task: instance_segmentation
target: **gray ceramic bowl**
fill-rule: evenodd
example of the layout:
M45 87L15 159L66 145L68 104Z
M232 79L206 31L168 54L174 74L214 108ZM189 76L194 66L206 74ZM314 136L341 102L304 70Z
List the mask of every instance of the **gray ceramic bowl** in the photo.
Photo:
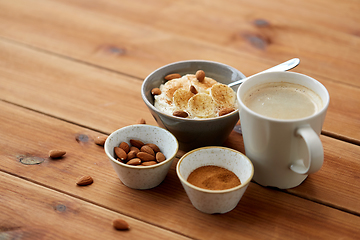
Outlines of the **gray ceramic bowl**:
M182 61L169 64L157 69L146 77L142 85L141 93L144 101L159 126L169 130L178 140L180 149L185 151L204 146L210 146L221 145L227 138L239 119L238 110L220 117L205 119L187 119L171 116L161 112L154 107L154 99L151 93L152 89L161 85L164 81L165 76L172 73L179 73L180 75L191 74L195 74L197 70L204 70L207 77L210 77L221 83L227 84L246 77L240 71L230 66L217 62L201 60L189 60L187 61ZM233 88L236 93L237 90L237 86Z

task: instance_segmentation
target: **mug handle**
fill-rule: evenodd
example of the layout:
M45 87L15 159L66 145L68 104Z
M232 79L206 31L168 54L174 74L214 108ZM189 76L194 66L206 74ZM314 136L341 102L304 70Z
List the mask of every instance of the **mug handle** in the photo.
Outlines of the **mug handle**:
M323 163L324 159L324 153L322 144L320 138L310 126L309 124L304 126L300 127L296 130L296 134L302 137L306 144L308 151L309 162L308 166L305 166L303 159L296 160L295 162L291 164L290 169L298 174L302 174L306 175L317 172L321 167Z

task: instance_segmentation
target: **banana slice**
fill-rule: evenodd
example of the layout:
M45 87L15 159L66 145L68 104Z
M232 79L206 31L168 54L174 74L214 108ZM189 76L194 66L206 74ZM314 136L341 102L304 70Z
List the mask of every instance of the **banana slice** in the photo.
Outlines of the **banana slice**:
M210 90L210 93L212 97L216 103L220 108L231 107L233 107L234 104L236 99L236 95L234 91L231 88L224 84L218 83L214 85L213 85Z
M200 82L197 80L195 75L189 75L189 79L191 83L198 91L199 92L208 92L208 89L212 87L213 85L217 83L214 79L207 77L206 76L202 82Z
M210 117L214 117L215 115L216 105L214 101L211 96L205 93L198 93L189 99L188 104L188 109L191 114L195 117L203 118Z
M190 90L186 90L181 88L176 90L173 95L173 103L177 108L181 110L185 110L187 108L189 99L193 96L194 96L194 93L190 92Z
M181 78L173 79L165 83L162 88L161 91L164 92L169 99L172 99L175 92L176 91L179 89L183 88L185 89L189 89L190 85L191 85L190 82L186 76L184 76Z

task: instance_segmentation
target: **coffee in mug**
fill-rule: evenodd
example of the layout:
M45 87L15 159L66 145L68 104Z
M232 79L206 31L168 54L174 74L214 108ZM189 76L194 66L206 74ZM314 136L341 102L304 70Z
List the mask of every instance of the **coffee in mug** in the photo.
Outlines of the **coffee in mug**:
M310 89L299 84L284 82L274 82L270 83L265 83L253 87L246 92L244 98L244 104L250 109L255 112L267 117L279 119L296 119L310 116L318 112L323 106L320 96Z
M319 136L321 132L329 102L329 94L325 87L318 81L308 76L293 72L266 72L249 77L238 89L237 94L241 126L246 156L251 160L254 166L254 175L253 180L261 185L276 187L283 189L291 188L299 185L306 179L308 175L314 173L320 169L323 163L324 157L323 147Z

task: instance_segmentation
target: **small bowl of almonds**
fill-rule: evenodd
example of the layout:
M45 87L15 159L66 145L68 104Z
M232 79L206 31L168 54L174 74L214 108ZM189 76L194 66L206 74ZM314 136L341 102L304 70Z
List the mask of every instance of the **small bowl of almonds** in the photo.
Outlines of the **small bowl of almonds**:
M238 109L236 97L236 92L238 85L231 88L226 85L230 83L246 77L241 72L230 66L217 62L201 60L189 60L169 64L157 69L146 77L142 85L141 94L144 101L159 126L165 128L175 135L179 142L180 149L186 151L191 150L198 147L220 145L225 141L235 126L239 119Z
M158 186L165 178L178 151L178 144L177 140L172 133L162 128L155 126L140 124L136 125L132 125L121 128L110 134L105 142L104 149L114 169L122 183L127 186L134 189L149 189Z

